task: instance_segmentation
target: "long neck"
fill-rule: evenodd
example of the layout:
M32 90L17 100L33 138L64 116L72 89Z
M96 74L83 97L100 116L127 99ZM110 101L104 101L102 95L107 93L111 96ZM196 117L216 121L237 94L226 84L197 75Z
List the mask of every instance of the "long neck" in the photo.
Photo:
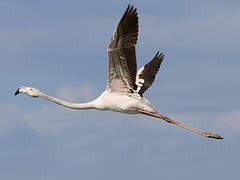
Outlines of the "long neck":
M46 95L47 94L41 93L42 94L38 97L41 98L42 98L50 101L60 105L64 106L68 108L75 109L96 109L95 102L95 100L87 103L73 103L62 100L61 99Z

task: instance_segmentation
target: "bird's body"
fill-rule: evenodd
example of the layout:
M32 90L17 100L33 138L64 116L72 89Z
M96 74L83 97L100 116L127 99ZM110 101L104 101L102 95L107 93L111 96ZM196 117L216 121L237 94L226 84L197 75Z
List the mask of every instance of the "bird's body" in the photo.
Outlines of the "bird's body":
M99 110L109 110L123 113L132 114L139 114L138 110L140 109L148 111L153 113L157 113L157 111L145 97L141 97L138 93L130 93L126 95L124 94L118 93L114 93L107 90L106 90L95 100L93 101L95 105L95 108Z
M212 138L222 139L222 137L215 134L203 132L183 125L164 116L157 114L157 111L145 97L143 97L143 94L152 84L164 58L164 54L158 52L150 62L137 71L137 67L135 47L137 42L138 34L138 19L137 10L133 6L129 5L116 28L107 49L109 60L107 87L105 91L96 99L87 103L72 103L45 94L39 91L38 89L30 87L19 87L15 94L22 93L26 94L32 97L42 98L72 109L87 109L108 110L130 114L143 114L161 119L199 134Z

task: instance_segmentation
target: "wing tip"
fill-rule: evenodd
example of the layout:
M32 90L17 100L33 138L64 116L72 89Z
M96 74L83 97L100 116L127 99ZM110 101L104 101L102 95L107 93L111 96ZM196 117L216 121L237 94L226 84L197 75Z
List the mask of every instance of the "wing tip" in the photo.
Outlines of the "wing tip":
M128 5L124 13L124 15L131 14L137 16L137 8L135 8L132 4L128 4Z
M161 54L158 50L154 58L154 59L157 58L155 59L159 59L163 60L165 56L165 55L162 51Z

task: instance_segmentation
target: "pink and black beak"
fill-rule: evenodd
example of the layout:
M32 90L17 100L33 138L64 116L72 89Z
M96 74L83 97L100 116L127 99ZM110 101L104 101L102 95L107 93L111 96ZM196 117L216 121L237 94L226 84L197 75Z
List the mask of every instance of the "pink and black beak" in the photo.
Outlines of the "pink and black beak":
M15 96L19 94L20 92L19 91L19 87L14 94Z

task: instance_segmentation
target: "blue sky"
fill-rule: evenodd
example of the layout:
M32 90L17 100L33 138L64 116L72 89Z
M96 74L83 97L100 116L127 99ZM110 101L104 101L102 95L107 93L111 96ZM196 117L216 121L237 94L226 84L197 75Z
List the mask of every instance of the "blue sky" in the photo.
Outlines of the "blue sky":
M87 180L102 179L136 179L140 180L171 179L239 179L240 146L238 138L240 134L240 110L239 99L240 85L239 81L240 13L240 1L196 1L182 0L162 1L158 0L142 1L84 1L70 0L32 1L0 0L0 56L1 60L0 73L1 87L0 118L0 178L5 180L22 179L48 180L83 179ZM153 86L144 94L160 112L190 126L223 135L225 139L220 141L205 138L161 121L140 115L127 115L111 112L103 112L91 110L82 111L70 110L42 100L28 97L23 95L15 97L13 93L21 85L33 86L48 94L71 101L84 102L95 98L105 89L107 73L107 54L106 49L114 29L126 8L129 2L138 8L140 29L137 50L138 66L142 66L150 60L158 50L167 54Z

